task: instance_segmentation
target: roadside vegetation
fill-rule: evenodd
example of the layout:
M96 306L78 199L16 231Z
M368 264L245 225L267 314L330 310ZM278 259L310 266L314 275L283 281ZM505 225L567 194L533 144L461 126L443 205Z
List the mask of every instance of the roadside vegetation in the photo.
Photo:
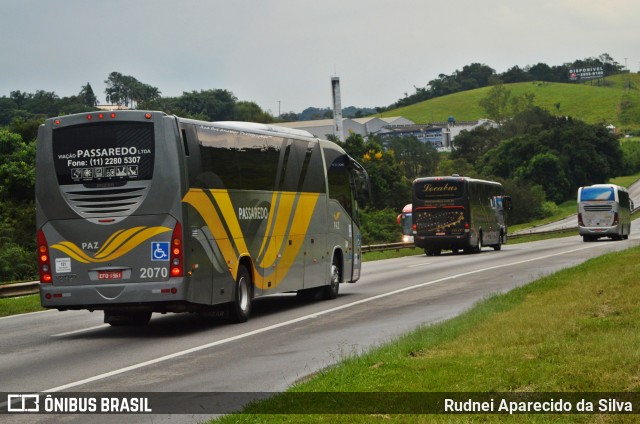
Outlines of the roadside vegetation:
M481 302L464 314L445 322L422 327L405 336L366 353L345 352L340 364L324 370L292 388L291 392L539 392L636 392L640 390L640 335L637 330L640 314L636 301L640 295L637 277L640 273L640 246L625 251L608 254L588 261L574 268L564 270L504 294L495 295ZM335 415L329 414L287 415L287 410L313 410L317 405L290 405L292 399L305 400L297 397L277 396L269 400L252 405L241 414L234 414L212 421L217 423L282 422L314 423L335 422L416 422L502 422L514 420L512 416L474 414L448 415ZM600 423L636 422L636 415L563 415L542 414L520 416L528 422L541 423L555 422Z
M40 298L38 294L8 298L0 298L0 317L3 317L45 310L40 304Z

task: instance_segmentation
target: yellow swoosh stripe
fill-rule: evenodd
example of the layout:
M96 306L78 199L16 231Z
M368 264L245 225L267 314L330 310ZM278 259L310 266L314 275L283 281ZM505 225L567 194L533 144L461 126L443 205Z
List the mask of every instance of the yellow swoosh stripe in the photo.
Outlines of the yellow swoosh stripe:
M292 224L288 235L282 240L287 242L279 262L276 286L282 281L295 262L303 243L304 237L294 237L297 236L305 236L312 217L319 195L311 193L301 193L299 198ZM292 245L288 244L288 239L292 239Z
M277 192L272 197L272 202L276 194L281 197L276 211L270 214L269 220L276 219L271 234L266 234L261 249L265 247L267 238L271 238L272 242L268 247L258 269L253 265L254 284L260 288L272 288L280 284L294 263L298 255L313 214L319 195L315 193L302 193L298 194ZM223 216L219 215L207 194L201 189L191 189L182 200L196 209L213 235L234 279L237 279L237 260L243 256L250 255L230 197L226 190L209 190ZM270 278L273 272L277 272L275 280ZM267 287L266 281L271 280L272 285ZM224 228L223 219L229 232ZM277 255L282 251L279 259ZM270 216L275 212L275 217Z
M232 274L235 280L237 266L232 267L237 257L235 253L234 248L224 228L222 221L213 205L205 192L201 189L190 189L182 201L192 206L201 216L212 233L221 252L229 268L233 268Z
M120 230L110 236L104 246L96 253L94 257L88 256L82 249L72 242L64 241L50 246L64 253L76 260L82 263L100 263L114 260L126 254L147 240L157 235L171 230L170 228L157 226L159 227L136 227L125 230Z
M140 227L129 228L131 229L122 230L113 235L109 238L107 243L93 256L97 259L103 258L111 254L125 243L129 239L135 234L143 230L147 227L139 226Z

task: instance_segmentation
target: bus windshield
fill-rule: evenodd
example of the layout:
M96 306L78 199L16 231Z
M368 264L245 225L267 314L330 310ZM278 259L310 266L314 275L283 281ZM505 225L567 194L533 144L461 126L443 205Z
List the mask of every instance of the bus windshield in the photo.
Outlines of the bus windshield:
M611 201L615 200L615 196L614 191L612 187L586 187L582 189L580 201Z

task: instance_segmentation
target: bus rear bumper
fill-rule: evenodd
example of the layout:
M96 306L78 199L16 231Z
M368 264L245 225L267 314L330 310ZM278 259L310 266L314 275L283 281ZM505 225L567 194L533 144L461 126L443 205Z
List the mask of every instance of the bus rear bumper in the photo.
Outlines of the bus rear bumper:
M416 247L428 249L439 249L443 250L454 249L461 249L469 247L469 238L468 234L458 236L420 236L418 235L414 236L414 243Z
M579 235L583 236L585 235L589 236L602 237L606 237L620 235L621 233L619 226L603 227L587 227L579 226Z
M114 309L119 310L127 309L156 312L183 312L189 309L187 299L187 284L183 279L171 279L165 282L155 282L111 284L64 286L40 283L40 297L42 306L47 308L63 310L110 310Z

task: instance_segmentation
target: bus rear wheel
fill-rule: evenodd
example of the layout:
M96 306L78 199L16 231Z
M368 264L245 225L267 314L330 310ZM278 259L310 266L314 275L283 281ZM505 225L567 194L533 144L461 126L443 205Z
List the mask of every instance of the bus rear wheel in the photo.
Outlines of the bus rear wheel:
M250 274L244 265L240 265L238 271L234 297L234 300L230 307L230 317L233 322L239 323L246 322L249 318L251 312L252 294L251 289L252 283Z
M339 290L339 286L342 280L342 274L341 265L339 264L338 257L334 256L331 267L331 277L329 285L325 286L323 293L323 298L329 300L337 298Z

